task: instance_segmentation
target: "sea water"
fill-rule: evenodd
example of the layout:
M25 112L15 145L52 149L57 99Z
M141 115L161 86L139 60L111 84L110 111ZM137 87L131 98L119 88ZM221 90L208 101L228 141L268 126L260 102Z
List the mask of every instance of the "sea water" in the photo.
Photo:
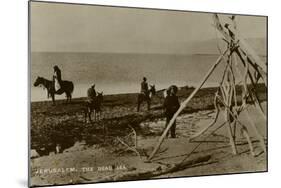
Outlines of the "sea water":
M87 52L83 53L69 52L32 52L31 55L31 101L35 101L52 100L47 98L47 91L42 87L34 87L33 84L38 76L51 80L53 73L53 66L56 65L61 69L62 75L62 79L72 81L74 84L73 98L80 97L85 97L87 94L87 89L95 83L97 91L101 91L105 94L136 93L140 92L140 87L143 77L147 78L149 84L154 84L157 91L168 87L173 84L180 86L196 86L201 80L215 62L219 55L215 54L195 54L189 55L179 54L137 54L115 53L95 53ZM216 86L222 76L223 69L225 64L217 67L204 86L205 87L212 86ZM65 99L65 94L61 95L56 95L56 99Z

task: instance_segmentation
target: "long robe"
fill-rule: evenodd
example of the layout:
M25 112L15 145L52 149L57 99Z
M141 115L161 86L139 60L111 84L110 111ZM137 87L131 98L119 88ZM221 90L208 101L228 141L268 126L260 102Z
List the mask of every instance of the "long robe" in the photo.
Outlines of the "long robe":
M61 89L61 71L58 69L54 71L53 79L54 81L55 91L59 91L57 90Z

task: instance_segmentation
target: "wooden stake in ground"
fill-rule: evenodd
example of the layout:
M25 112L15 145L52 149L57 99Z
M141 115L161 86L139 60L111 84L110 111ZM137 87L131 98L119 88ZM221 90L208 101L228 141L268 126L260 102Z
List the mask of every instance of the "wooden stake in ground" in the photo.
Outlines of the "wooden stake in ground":
M158 150L162 143L164 139L167 134L167 133L173 124L177 117L186 106L188 103L195 95L204 84L215 69L218 65L229 50L229 48L227 48L224 52L217 60L209 70L205 76L197 87L184 102L181 103L180 107L177 112L176 112L163 133L160 138L153 151L149 157L148 160L151 160L154 156Z
M249 135L248 132L247 128L243 126L241 129L241 131L243 135L247 140L251 154L254 156L255 156L255 154L251 140Z

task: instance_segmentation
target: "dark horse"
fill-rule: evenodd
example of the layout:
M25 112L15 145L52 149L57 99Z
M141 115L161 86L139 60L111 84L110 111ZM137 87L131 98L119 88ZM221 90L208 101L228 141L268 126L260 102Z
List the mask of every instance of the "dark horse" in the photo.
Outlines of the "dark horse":
M60 95L64 93L66 94L67 102L71 102L72 94L74 87L73 82L69 81L67 81L63 80L61 84L61 88L57 91L55 91L55 89L53 81L45 79L46 78L40 77L38 76L35 82L34 81L34 86L37 87L37 86L42 85L47 89L47 98L52 97L52 101L54 105L55 103L55 94Z
M140 107L140 106L144 100L145 101L146 101L148 106L147 107L148 110L150 110L151 99L156 93L155 85L150 85L150 88L146 94L144 93L140 93L138 94L137 103L138 103L137 106L137 111L139 111Z
M97 95L92 102L88 101L86 102L85 117L85 122L87 122L87 116L89 120L89 122L92 122L91 115L92 112L94 112L94 117L95 121L100 119L101 113L101 105L103 101L103 92L99 93L98 91L97 94Z

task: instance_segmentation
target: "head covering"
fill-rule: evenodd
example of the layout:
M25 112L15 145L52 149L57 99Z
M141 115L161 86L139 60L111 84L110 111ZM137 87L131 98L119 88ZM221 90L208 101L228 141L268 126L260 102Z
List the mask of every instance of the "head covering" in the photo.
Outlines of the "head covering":
M53 68L56 70L58 70L59 69L57 65L56 64Z
M177 94L178 90L178 87L175 85L171 85L168 89L171 94L172 89L174 92L174 94Z

